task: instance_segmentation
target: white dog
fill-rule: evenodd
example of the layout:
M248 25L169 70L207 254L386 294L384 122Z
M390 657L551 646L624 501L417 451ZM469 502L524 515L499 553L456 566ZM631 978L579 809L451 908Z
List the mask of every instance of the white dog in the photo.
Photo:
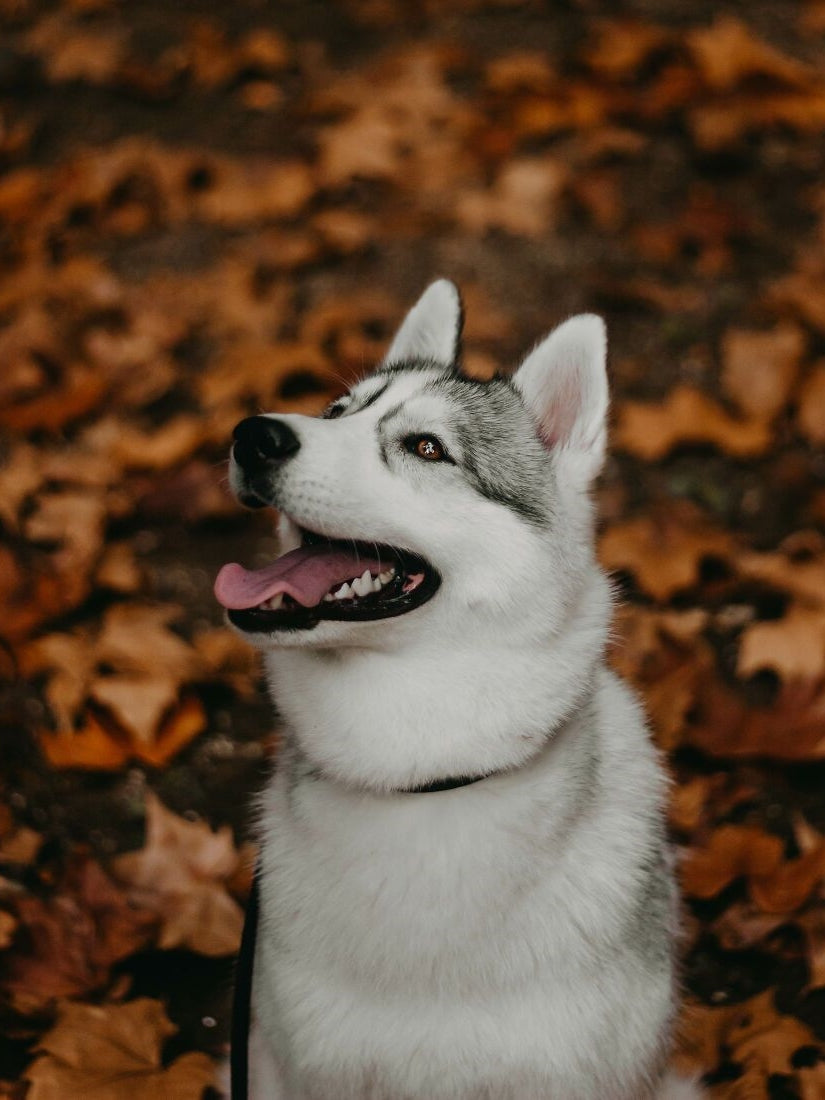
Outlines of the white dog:
M482 382L463 376L458 366L461 308L455 286L441 280L431 285L403 322L382 365L316 419L295 415L252 416L237 427L229 480L243 504L278 508L285 554L263 570L224 566L215 589L234 626L260 649L289 737L260 805L260 919L254 961L249 1097L260 1100L641 1100L697 1096L692 1085L669 1078L665 1069L676 998L674 979L675 899L663 828L664 777L637 699L606 667L604 654L611 604L608 582L594 561L590 485L603 463L607 401L604 323L590 314L569 319L534 349L512 377Z

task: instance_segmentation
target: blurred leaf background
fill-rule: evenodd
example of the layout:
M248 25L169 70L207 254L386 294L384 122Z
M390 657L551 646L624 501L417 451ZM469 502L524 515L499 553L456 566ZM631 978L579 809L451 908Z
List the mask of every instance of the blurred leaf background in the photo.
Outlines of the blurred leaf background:
M242 514L225 491L225 454L235 421L264 408L312 413L378 360L404 310L435 275L456 279L466 298L466 369L481 376L510 365L551 325L582 308L604 313L611 332L612 456L599 487L601 555L621 594L612 660L642 692L674 779L671 818L686 898L684 977L688 997L676 1059L722 1100L825 1098L825 381L825 2L694 1L343 0L162 4L146 0L0 0L0 724L0 1096L213 1097L213 1059L224 1050L233 959L253 857L247 808L278 742L277 716L264 698L253 655L223 627L210 582L226 559L262 564L275 552L270 518Z

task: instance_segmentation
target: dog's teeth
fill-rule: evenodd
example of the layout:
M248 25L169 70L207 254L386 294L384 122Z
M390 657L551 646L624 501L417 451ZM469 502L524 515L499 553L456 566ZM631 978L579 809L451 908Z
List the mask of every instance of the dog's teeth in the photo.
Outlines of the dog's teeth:
M345 583L333 594L336 599L352 598L353 593L349 584Z
M352 582L352 588L355 594L359 596L364 596L372 591L371 576L369 570L365 570L363 574Z
M334 602L335 596L331 593L327 593L323 598L323 602Z
M380 591L383 586L379 576L372 579L371 591L375 592Z
M378 578L382 585L387 584L394 574L394 569L390 569L390 570L380 573Z

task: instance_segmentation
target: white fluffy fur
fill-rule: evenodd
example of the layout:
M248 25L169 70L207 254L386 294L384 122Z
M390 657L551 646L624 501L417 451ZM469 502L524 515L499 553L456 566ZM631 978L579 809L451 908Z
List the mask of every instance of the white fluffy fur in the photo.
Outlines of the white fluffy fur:
M461 304L457 289L449 280L441 279L431 284L408 314L395 336L385 358L385 362L396 362L414 358L424 359L448 366L454 362L461 328Z
M263 649L268 677L288 731L287 745L261 802L261 921L255 967L251 1053L254 1100L682 1100L699 1095L689 1083L662 1078L675 995L671 943L675 929L669 871L660 866L664 778L638 703L605 666L603 654L610 607L608 584L594 561L586 483L602 460L606 398L603 325L596 317L570 320L530 355L515 378L562 479L551 528L542 532L509 509L451 481L440 487L390 470L378 458L372 429L386 409L402 401L409 415L445 416L434 397L420 394L428 372L400 373L370 408L332 422L286 416L302 441L277 489L286 549L298 540L296 525L417 549L442 572L443 585L432 601L400 618L362 623L323 622L309 632L249 637ZM388 357L451 361L458 327L458 294L442 281L429 289L404 322ZM471 786L430 794L393 793L393 789L448 776L491 771L503 773Z

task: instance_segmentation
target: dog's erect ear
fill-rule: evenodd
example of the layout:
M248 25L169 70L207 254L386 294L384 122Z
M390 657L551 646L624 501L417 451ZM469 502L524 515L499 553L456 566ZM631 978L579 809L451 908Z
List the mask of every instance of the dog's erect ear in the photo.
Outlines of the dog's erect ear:
M603 320L594 314L582 314L570 318L551 332L528 356L513 377L528 409L536 420L540 437L547 447L574 460L576 468L588 482L599 472L604 459L608 397L606 370L606 332Z
M449 367L457 361L463 318L462 304L458 290L453 283L445 279L440 279L430 285L408 313L395 336L384 360L387 363L419 359L432 361Z

